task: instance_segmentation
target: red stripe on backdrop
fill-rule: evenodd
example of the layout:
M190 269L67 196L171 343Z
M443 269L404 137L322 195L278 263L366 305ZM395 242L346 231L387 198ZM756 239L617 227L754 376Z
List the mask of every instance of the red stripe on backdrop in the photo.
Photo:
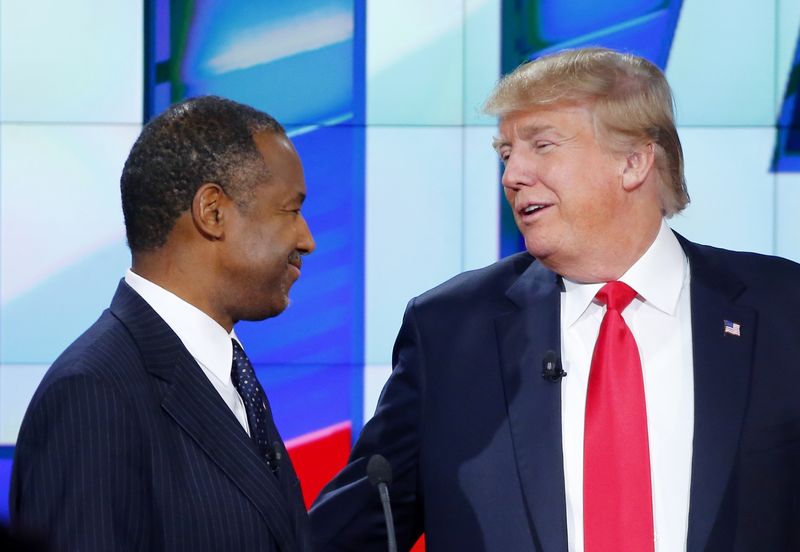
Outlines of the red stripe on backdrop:
M330 481L346 464L351 446L351 421L345 421L301 436L287 441L286 447L301 484L306 508L310 506L326 483Z

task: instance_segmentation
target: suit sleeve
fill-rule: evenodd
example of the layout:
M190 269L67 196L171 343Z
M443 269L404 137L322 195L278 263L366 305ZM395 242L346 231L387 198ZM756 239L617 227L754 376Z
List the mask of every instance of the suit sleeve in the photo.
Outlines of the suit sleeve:
M43 537L53 549L92 551L125 550L145 550L150 546L141 540L150 532L147 523L150 518L143 507L148 501L148 489L141 434L128 402L108 384L99 381L91 375L79 374L58 379L40 390L29 408L18 439L13 469L10 502L12 524L21 530Z
M424 368L424 358L416 317L414 300L406 310L402 326L394 346L392 373L383 390L374 416L365 426L352 452L347 465L322 491L310 512L312 532L316 549L328 551L384 551L387 545L385 523L377 490L369 482L366 475L367 462L373 454L382 454L392 466L393 481L389 488L399 550L409 550L422 533L422 514L420 490L418 483L418 460L420 449L420 419L422 407Z

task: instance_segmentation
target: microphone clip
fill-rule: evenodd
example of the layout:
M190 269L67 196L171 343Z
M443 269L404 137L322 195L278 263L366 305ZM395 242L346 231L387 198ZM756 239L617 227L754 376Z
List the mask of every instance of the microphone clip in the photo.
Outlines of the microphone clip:
M272 445L272 450L268 451L266 455L266 462L269 468L273 474L277 476L279 471L282 454L280 443L276 440Z
M551 383L559 382L561 379L567 375L562 366L560 357L552 350L548 350L545 354L543 361L542 375L545 380Z

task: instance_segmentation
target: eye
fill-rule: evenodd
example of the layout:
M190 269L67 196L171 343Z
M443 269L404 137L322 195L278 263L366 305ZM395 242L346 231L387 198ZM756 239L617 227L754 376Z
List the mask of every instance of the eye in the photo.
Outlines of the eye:
M554 145L552 142L546 141L537 141L534 145L536 150L539 151L545 151Z

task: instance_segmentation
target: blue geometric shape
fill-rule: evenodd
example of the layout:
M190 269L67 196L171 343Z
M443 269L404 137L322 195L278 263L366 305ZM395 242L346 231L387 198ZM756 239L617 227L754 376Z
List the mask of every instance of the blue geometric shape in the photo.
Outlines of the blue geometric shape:
M564 42L573 39L578 36L595 32L599 29L616 26L649 14L655 11L663 9L669 3L662 0L616 0L612 2L598 2L594 0L573 0L569 1L541 2L537 4L538 14L537 31L542 40L554 43Z
M533 53L529 56L531 60L565 48L575 48L600 45L606 47L635 54L650 60L664 70L665 68L674 29L673 12L668 10L657 11L574 37Z
M352 80L350 76L352 69L353 45L351 40L264 64L224 73L208 79L187 79L184 86L184 96L189 97L211 94L235 99L269 113L285 125L309 125L323 123L327 121L352 117Z
M800 96L800 34L795 49L795 53L780 114L777 123L776 145L771 166L772 172L800 172L800 101L797 100Z
M324 124L328 121L341 119L348 115L359 121L363 121L363 90L364 0L294 0L290 2L251 2L247 0L147 0L145 10L145 121L164 110L170 103L201 94L216 94L242 102L267 112L286 125ZM158 87L168 83L168 97Z
M0 446L0 523L8 523L9 517L9 501L8 501L10 486L10 481L13 456L15 447L11 446Z
M285 441L343 421L351 421L354 427L361 428L363 401L360 391L353 396L353 391L361 389L363 369L361 365L329 364L285 365L254 365L258 378L262 383L269 398L276 424Z

